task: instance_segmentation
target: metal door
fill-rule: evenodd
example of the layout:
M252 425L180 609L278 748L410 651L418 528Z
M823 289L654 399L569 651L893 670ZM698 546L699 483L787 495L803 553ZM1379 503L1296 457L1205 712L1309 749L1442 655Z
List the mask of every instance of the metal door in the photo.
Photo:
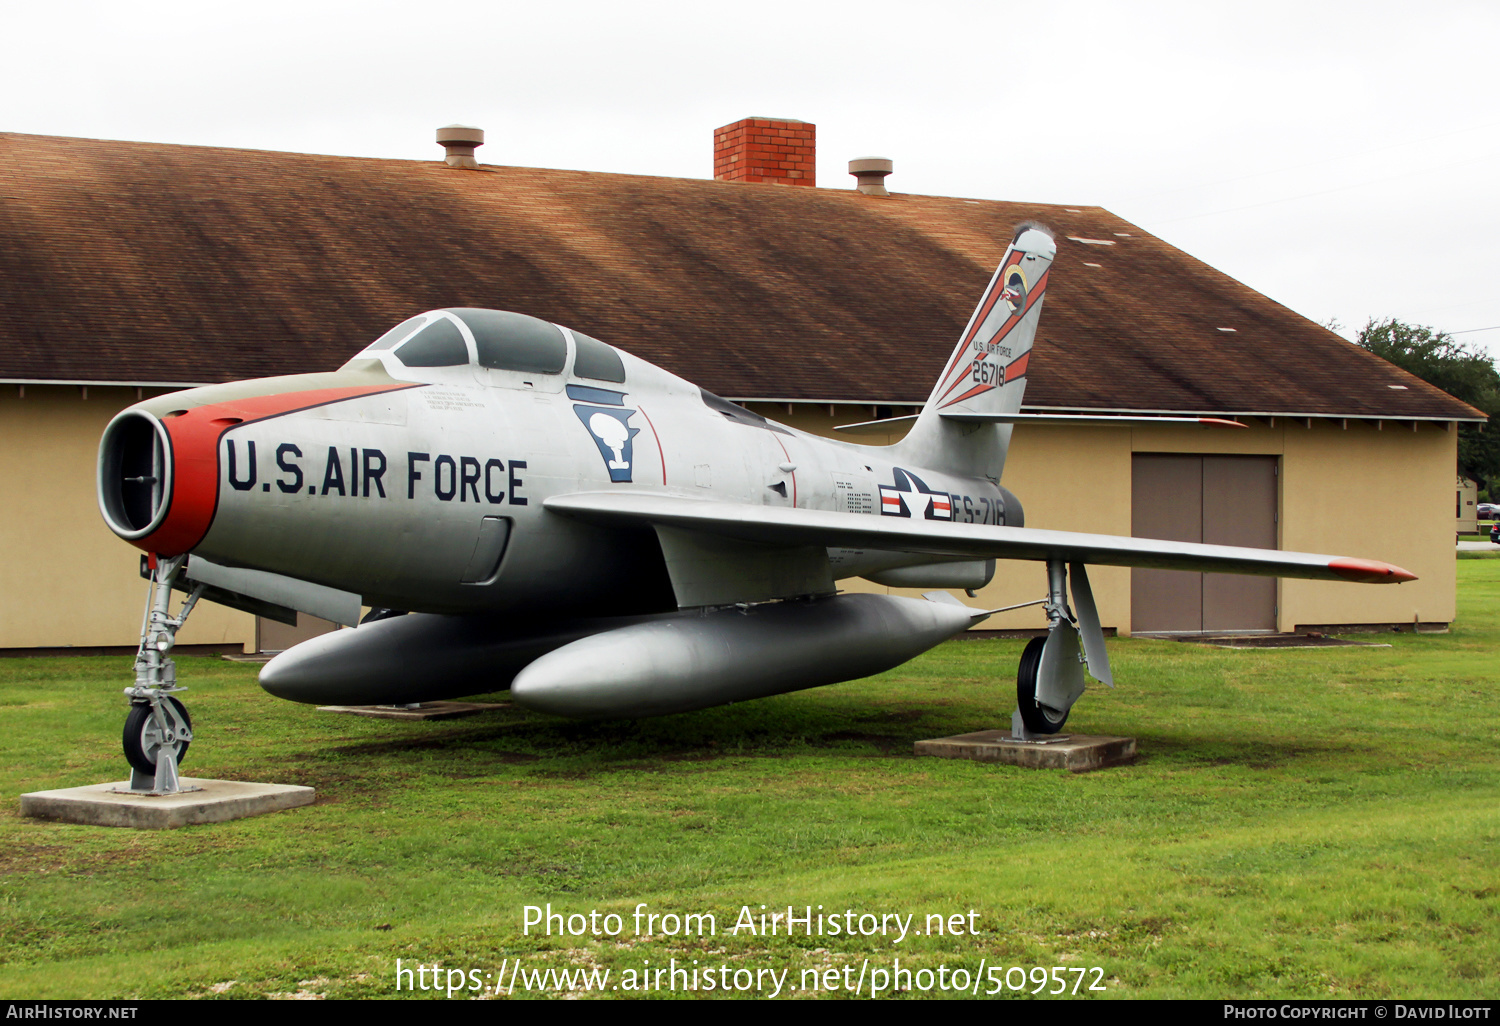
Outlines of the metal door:
M1217 456L1181 454L1136 454L1133 458L1132 534L1139 537L1265 548L1277 548L1278 458L1273 456ZM1275 631L1276 625L1276 580L1268 577L1138 569L1132 570L1132 633L1203 633Z

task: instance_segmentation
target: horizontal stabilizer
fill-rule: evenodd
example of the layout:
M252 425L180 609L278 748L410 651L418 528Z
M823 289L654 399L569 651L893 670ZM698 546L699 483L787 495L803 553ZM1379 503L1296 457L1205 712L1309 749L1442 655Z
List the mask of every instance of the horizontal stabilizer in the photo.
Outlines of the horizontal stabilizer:
M1242 428L1248 426L1240 422L1224 418L1197 416L1146 416L1073 414L979 413L943 412L939 414L942 419L965 423L1028 424L1044 426L1099 426L1185 424L1215 427Z
M940 419L957 423L1053 426L1134 426L1180 424L1214 427L1243 428L1248 425L1232 419L1202 416L1141 416L1097 414L972 413L951 411L938 413ZM858 434L872 434L885 433L916 421L918 414L834 426L836 431Z
M857 434L873 434L884 433L896 428L914 423L918 419L919 413L848 424L835 425L832 430Z

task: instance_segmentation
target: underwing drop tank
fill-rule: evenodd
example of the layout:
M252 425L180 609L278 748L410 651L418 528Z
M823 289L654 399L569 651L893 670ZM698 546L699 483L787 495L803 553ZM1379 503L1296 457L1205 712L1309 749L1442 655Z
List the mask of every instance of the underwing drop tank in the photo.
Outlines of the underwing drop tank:
M366 623L353 630L339 630L310 639L272 658L261 671L258 682L273 696L302 703L346 705L418 703L504 690L519 671L542 655L578 639L646 619L642 617L547 620L540 621L482 615L460 616L412 614Z
M535 710L578 719L647 717L689 711L865 677L897 666L970 626L975 612L959 604L857 593L809 601L770 603L679 615L624 626L569 643L532 662L515 677L510 689L515 702Z
M544 621L410 614L318 636L274 657L260 672L261 687L277 697L310 704L406 704L510 689L519 705L574 718L643 717L689 710L864 677L894 667L970 626L974 612L961 605L877 595L847 595L806 602L781 602L704 612L697 610L650 616Z

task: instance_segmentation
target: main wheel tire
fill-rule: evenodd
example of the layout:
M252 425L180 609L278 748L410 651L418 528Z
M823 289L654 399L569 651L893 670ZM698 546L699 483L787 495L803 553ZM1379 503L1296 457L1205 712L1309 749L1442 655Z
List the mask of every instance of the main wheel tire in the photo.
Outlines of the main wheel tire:
M155 775L158 755L164 742L149 703L132 703L123 731L123 747L125 756L132 767L140 773ZM191 729L190 716L181 702L170 696L164 696L162 700L168 720ZM175 739L171 743L176 753L176 762L180 766L190 745L189 741Z
M1023 722L1028 730L1037 734L1054 734L1060 731L1068 718L1068 713L1064 712L1059 716L1053 711L1039 703L1036 698L1036 687L1042 660L1043 650L1047 641L1047 637L1037 637L1028 642L1021 657L1017 677L1017 706Z

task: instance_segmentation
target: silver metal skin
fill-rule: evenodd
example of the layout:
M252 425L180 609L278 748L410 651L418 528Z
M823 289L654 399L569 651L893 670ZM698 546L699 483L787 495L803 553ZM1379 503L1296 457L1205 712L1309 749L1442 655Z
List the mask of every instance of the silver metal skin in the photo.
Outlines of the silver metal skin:
M1056 246L1048 231L1021 226L909 434L893 446L869 446L816 436L763 419L647 362L570 329L516 313L460 309L425 312L391 329L335 372L210 386L150 399L123 412L106 429L99 460L100 509L110 528L171 566L190 553L188 576L229 595L352 621L354 603L411 613L307 641L268 663L260 679L270 693L300 702L399 704L510 688L518 703L574 717L657 715L850 679L892 667L989 615L944 597L836 596L838 580L857 577L921 588L974 588L990 580L996 557L1046 561L1055 644L1045 656L1037 696L1065 711L1081 691L1083 651L1095 676L1110 678L1085 562L1368 581L1410 579L1397 568L1327 556L1026 529L1019 501L999 484ZM146 637L170 627L161 591L143 643L145 696L171 686L170 665L149 662ZM1067 564L1071 563L1077 617L1066 607Z
M621 716L653 716L694 710L868 676L896 667L973 624L972 611L962 605L878 595L856 594L706 611L698 616L664 619L612 630L572 643L536 660L520 672L510 687L515 702L537 710L580 720Z

